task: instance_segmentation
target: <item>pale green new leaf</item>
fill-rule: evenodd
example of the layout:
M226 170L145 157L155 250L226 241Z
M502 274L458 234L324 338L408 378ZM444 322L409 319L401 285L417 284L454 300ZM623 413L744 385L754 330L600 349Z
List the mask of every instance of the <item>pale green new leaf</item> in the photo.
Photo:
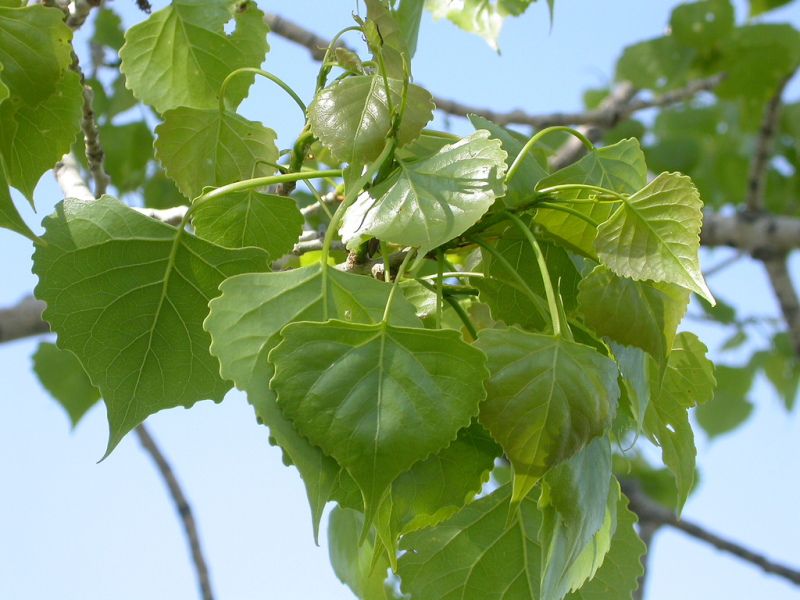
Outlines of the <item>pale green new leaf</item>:
M542 566L541 599L546 600L560 600L569 591L578 587L591 577L602 563L616 523L615 515L620 493L618 484L611 485L611 447L607 437L594 440L581 451L570 459L553 468L543 479L543 493L538 505L543 512L543 523L539 537L543 555ZM608 531L600 533L604 525Z
M204 110L183 107L165 112L163 122L156 129L157 138L155 143L156 155L164 167L167 175L175 181L183 194L190 198L195 198L208 186L218 186L254 177L269 176L275 172L275 168L268 163L277 163L276 133L257 122L250 121L233 112L214 109Z
M509 15L517 16L522 14L534 0L463 0L457 3L450 0L426 0L426 8L433 13L434 18L446 18L465 31L478 35L484 39L493 49L498 50L498 40L504 19Z
M240 3L236 0L174 0L169 6L152 14L147 20L132 27L125 34L125 45L120 49L121 70L125 74L128 86L139 100L150 105L159 113L181 106L204 109L217 107L220 87L225 77L234 70L244 67L260 67L269 48L265 38L268 30L263 14L253 2ZM226 101L234 108L245 98L254 78L253 74L242 74L232 81L226 90ZM224 32L224 25L235 18L235 31L229 35Z
M613 215L598 227L595 244L600 261L618 275L636 280L649 280L672 283L694 291L714 305L714 299L704 280L699 263L699 236L702 220L702 204L697 191L690 178L676 173L662 173L643 188L627 198Z
M660 377L654 362L651 368L651 397L644 421L645 431L662 449L662 460L674 475L677 491L677 510L681 510L694 483L696 449L694 443L694 435L688 417L688 409L711 399L715 384L713 364L706 358L706 348L693 333L682 332L676 337L672 351L669 355L667 365Z
M599 335L608 336L619 343L647 350L658 362L663 362L670 350L679 325L687 309L690 294L687 290L673 284L634 280L617 276L606 267L599 265L579 283L578 306L589 324Z
M294 423L296 429L347 469L362 491L367 523L371 523L379 504L393 481L416 462L449 445L478 412L478 404L485 398L484 381L488 376L484 355L474 347L463 342L459 334L451 330L430 330L392 326L386 323L366 325L340 321L328 321L323 323L293 322L281 331L282 342L270 352L269 359L275 366L275 374L270 383L277 396L279 407Z
M56 345L48 342L42 342L33 356L33 369L43 386L66 411L74 428L87 411L96 404L100 397L99 391L91 382L83 367L73 353L66 350L59 349Z
M380 54L387 77L403 80L407 71L404 62L410 70L411 57L406 41L406 34L402 29L393 11L389 9L386 0L365 0L368 19L374 23L378 30L379 46L372 48L376 63L378 62L378 52Z
M576 162L540 180L536 189L544 189L552 186L566 184L587 184L604 187L616 192L631 194L641 189L647 183L647 169L644 156L637 139L626 139L610 146L603 147L591 152ZM535 221L551 235L574 250L596 260L594 244L597 230L584 220L564 212L548 209L541 209L536 212ZM599 223L607 219L614 209L614 205L605 203L579 204L564 203L569 207L585 214L594 221ZM588 199L593 192L580 190L558 192L558 198L571 198Z
M504 194L505 153L498 140L491 140L487 131L480 130L446 147L426 159L412 162L399 160L399 169L384 181L362 194L346 213L340 232L348 247L356 246L361 240L372 237L391 243L420 248L421 254L448 241L464 232L484 215L496 198Z
M95 203L66 199L45 222L47 245L38 246L34 255L34 272L40 278L35 295L49 304L43 315L57 333L59 346L76 354L106 402L110 431L107 454L114 448L124 435L153 413L166 408L191 405L202 399L220 400L231 385L219 377L217 361L209 353L210 338L202 328L209 300L218 294L218 285L230 275L267 269L267 255L259 249L229 250L209 243L144 216L106 195Z
M541 554L538 536L541 523L541 515L533 498L523 499L513 525L506 527L511 491L507 484L487 496L469 505L440 525L404 536L401 546L407 552L399 559L399 574L402 580L402 590L413 598L445 600L538 600L541 564Z
M616 364L592 348L557 337L526 332L516 328L481 331L476 345L488 355L491 375L487 388L487 399L481 406L480 420L504 449L514 469L514 501L520 501L550 468L573 456L594 438L604 433L611 425L619 396Z
M313 133L338 161L364 164L378 157L384 146L392 125L392 114L389 109L384 81L380 76L354 76L345 79L320 91L308 108L308 117ZM404 145L417 138L425 125L431 120L434 106L430 93L417 85L411 84L408 88L407 105L397 135L399 146ZM403 81L396 79L389 79L392 107L399 109L402 99Z
M611 542L611 547L602 565L592 579L575 592L567 595L566 600L630 600L639 583L639 578L644 572L641 561L646 548L634 529L637 517L628 507L628 500L623 494L619 500L617 511L617 527Z
M226 194L198 206L193 214L192 222L198 235L203 238L225 247L236 248L251 246L259 247L267 251L271 259L275 260L292 250L302 231L304 219L296 203L292 198L270 194L264 194L252 191Z

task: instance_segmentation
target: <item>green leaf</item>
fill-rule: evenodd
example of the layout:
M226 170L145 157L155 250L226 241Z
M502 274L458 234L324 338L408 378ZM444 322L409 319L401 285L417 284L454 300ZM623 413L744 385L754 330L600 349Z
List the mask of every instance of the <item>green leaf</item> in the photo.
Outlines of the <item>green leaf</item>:
M611 548L594 577L577 591L567 595L566 600L630 600L644 571L641 560L647 549L633 528L638 519L635 514L628 509L628 501L623 494L619 500L617 511L617 527L611 542Z
M177 184L181 192L189 198L195 198L208 186L218 186L254 177L269 176L275 172L275 168L269 164L278 162L278 150L275 143L276 133L259 123L248 120L231 111L207 110L182 107L164 113L164 121L156 129L157 138L155 143L156 155L168 174Z
M110 430L107 455L128 432L153 413L166 408L191 405L204 398L220 401L230 385L219 377L217 362L209 353L210 336L201 329L209 300L218 294L218 285L229 275L267 269L265 252L255 249L228 250L196 238L140 214L107 196L93 203L69 199L58 205L55 214L45 219L47 245L38 247L34 255L34 272L39 278L36 295L49 304L43 316L59 335L59 346L76 354L106 401Z
M402 474L393 482L391 495L392 527L400 535L434 525L458 511L476 495L488 478L496 457L501 454L501 450L483 427L476 422L460 431L457 438L447 447L415 465L408 471Z
M425 0L400 0L398 7L394 12L396 20L399 26L409 54L409 59L413 58L416 51L420 25Z
M697 52L693 49L680 44L675 37L667 36L641 42L627 47L617 64L616 73L616 81L628 81L636 88L652 89L662 91L682 85L686 83L690 69L696 57Z
M100 127L100 135L105 153L104 166L114 186L122 193L137 190L144 185L146 178L146 170L152 156L153 137L146 123L141 121L123 125L107 124Z
M627 398L630 415L636 424L636 434L641 431L646 412L650 402L650 359L644 351L635 347L621 345L611 342L611 346L622 377L621 381Z
M476 345L488 355L491 375L487 388L487 399L481 406L480 420L504 449L514 469L514 501L522 499L549 469L573 456L594 438L604 433L611 425L619 396L616 364L592 348L557 337L530 333L514 328L481 331Z
M291 323L281 331L282 342L270 352L269 359L275 366L275 374L270 383L277 396L280 408L293 422L298 431L345 467L361 489L368 525L392 482L416 462L447 446L478 412L478 405L485 397L483 382L488 377L484 354L462 341L459 334L451 330L430 330L398 327L384 323L367 325L336 321L321 323Z
M0 226L20 234L35 242L38 238L22 219L14 203L9 190L2 161L0 156Z
M528 153L523 159L520 169L507 187L506 192L502 199L502 203L509 208L515 208L532 199L534 189L541 179L547 177L546 163L543 167L532 153ZM488 130L491 138L500 140L503 150L507 152L506 163L509 168L523 148L526 142L525 138L498 125L480 116L472 114L467 116L476 130Z
M42 342L33 356L33 368L43 386L66 411L74 428L90 407L95 405L100 398L99 390L92 383L76 356L71 352L59 349L54 343Z
M379 53L382 58L387 77L397 79L402 81L405 77L404 61L408 63L409 70L411 57L406 42L405 34L385 0L364 0L367 8L367 17L378 29L378 44L373 46L370 42L377 63Z
M463 30L481 36L494 50L498 50L498 40L505 17L510 15L517 16L522 14L534 0L465 0L456 4L450 0L426 0L426 7L436 19L446 18Z
M0 104L9 97L10 93L9 89L3 81L2 78L2 73L4 68L1 62L0 64Z
M517 517L511 527L506 527L511 486L506 485L466 507L450 519L435 527L412 533L404 537L401 546L407 552L399 559L399 574L402 579L402 590L415 598L446 600L509 600L534 599L538 597L541 563L538 535L542 518L533 498L524 498Z
M778 332L773 338L769 350L764 350L754 354L750 360L753 365L762 369L767 378L783 401L787 411L793 410L800 385L800 362L787 332Z
M395 597L385 585L389 565L385 555L374 562L375 546L374 534L364 543L359 543L364 525L363 515L357 511L335 507L331 512L328 525L329 555L336 576L344 583L362 600L387 600Z
M543 511L543 522L539 538L543 552L542 566L541 599L561 599L568 591L576 589L592 576L602 563L616 524L616 509L620 494L617 482L611 487L611 447L608 439L604 437L595 440L570 459L553 468L545 477L543 491L539 506ZM605 525L607 531L600 534Z
M578 303L587 323L600 335L607 336L620 343L644 349L662 363L670 350L679 325L686 311L690 292L673 284L634 280L617 276L601 264L579 283Z
M714 48L733 31L735 24L735 16L733 7L729 0L703 0L680 5L673 10L670 20L670 27L672 35L682 45L705 52Z
M122 21L119 15L114 11L103 5L97 13L94 23L93 43L108 47L116 51L120 49L125 42Z
M747 396L753 383L754 369L742 367L731 367L723 365L715 365L715 375L717 386L712 400L698 407L695 412L695 417L698 423L711 438L731 431L747 420L754 408Z
M418 247L424 253L458 236L480 219L497 197L504 194L505 154L497 140L489 140L489 132L477 131L471 135L445 147L429 158L414 162L399 161L399 169L384 181L362 194L346 213L341 229L342 239L352 248L370 236L399 245Z
M659 377L655 364L651 370L651 399L644 419L645 431L661 447L664 464L671 470L675 479L677 491L677 510L681 510L693 486L696 452L693 432L688 419L688 409L712 399L715 384L713 364L705 357L707 350L694 334L683 332L676 337L672 351L669 356L666 368Z
M188 204L189 200L181 194L174 182L168 178L162 169L158 168L154 174L148 179L143 188L143 193L144 203L146 207L163 209Z
M616 274L636 280L651 280L672 283L694 291L714 305L714 299L704 280L699 263L699 236L702 220L702 203L691 179L676 173L662 173L642 189L626 198L619 210L598 227L595 244L600 260Z
M750 10L749 15L751 18L780 7L790 3L793 0L750 0Z
M265 249L273 261L291 251L302 231L304 219L296 203L292 198L269 194L263 194L253 191L248 191L223 195L198 206L193 215L192 221L198 236L225 247L236 248L253 246Z
M241 3L234 0L174 0L170 6L154 13L146 20L129 29L125 35L126 44L120 49L121 69L127 79L127 84L139 100L150 105L159 113L181 106L202 109L211 109L217 106L220 87L225 77L234 70L244 67L260 67L269 48L265 38L268 31L263 15L254 2ZM226 99L231 107L236 107L246 96L255 75L243 74L235 78L227 88ZM224 25L235 18L235 31L229 35L224 32Z
M336 160L363 164L377 158L384 146L392 125L392 114L389 110L384 82L380 76L354 76L345 79L320 91L308 108L308 117L313 133L330 152ZM430 93L418 86L411 84L408 89L407 105L397 135L399 146L404 145L417 138L425 125L432 119L433 103ZM402 98L403 81L389 78L392 105L399 109Z
M631 194L641 189L647 183L647 167L638 140L628 139L613 145L597 149L574 163L542 179L537 186L537 190L557 185L578 183L599 186L621 193ZM594 245L596 229L585 221L568 213L552 210L542 209L537 211L535 218L536 223L540 225L552 236L576 251L595 260L596 256ZM585 214L598 223L606 220L613 210L613 204L575 204L572 208ZM559 192L559 198L576 198L585 199L591 196L589 192L577 190L568 192Z

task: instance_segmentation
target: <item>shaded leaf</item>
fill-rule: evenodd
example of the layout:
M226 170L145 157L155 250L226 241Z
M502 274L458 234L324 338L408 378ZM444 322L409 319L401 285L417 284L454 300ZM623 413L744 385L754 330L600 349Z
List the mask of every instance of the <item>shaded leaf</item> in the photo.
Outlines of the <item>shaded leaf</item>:
M748 419L754 407L747 397L753 381L754 370L742 367L731 367L723 365L716 365L714 373L717 385L713 398L708 402L697 407L694 414L697 422L710 438L726 433L734 429Z
M514 328L500 330L481 330L476 345L488 355L491 375L487 388L487 399L481 406L480 420L504 449L514 469L514 501L520 501L549 469L574 455L594 438L604 433L611 425L619 396L616 364L592 348L554 336L530 333Z
M708 51L716 46L733 31L735 24L735 16L733 7L729 0L702 0L677 6L673 11L670 20L670 28L672 35L682 45L702 51Z
M628 81L636 88L653 89L662 91L685 84L693 62L696 56L696 50L682 45L675 37L667 36L644 41L627 47L616 65L616 81Z
M18 211L14 203L9 190L3 166L2 160L0 160L0 226L20 234L33 241L39 240L38 238L23 220Z
M100 135L105 153L104 166L114 186L122 193L139 189L145 183L147 167L152 157L153 138L148 126L142 121L122 125L108 124L100 127Z
M67 413L74 428L84 415L100 398L99 390L92 383L76 356L71 352L59 349L54 343L42 342L33 356L33 368L43 386L64 409Z
M144 216L106 195L94 203L68 199L58 206L55 214L45 219L47 246L38 246L34 255L34 272L40 277L35 295L49 304L43 316L59 335L59 346L76 354L106 402L110 431L107 454L131 430L148 416L166 407L189 406L202 399L221 400L230 385L219 377L217 362L209 353L210 338L201 326L209 300L218 294L218 285L229 275L267 269L265 252L256 249L226 250Z

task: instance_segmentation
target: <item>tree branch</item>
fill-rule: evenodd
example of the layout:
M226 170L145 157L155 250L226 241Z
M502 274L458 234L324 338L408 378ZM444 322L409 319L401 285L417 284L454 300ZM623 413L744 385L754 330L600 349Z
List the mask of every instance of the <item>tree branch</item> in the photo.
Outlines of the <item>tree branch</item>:
M640 99L611 107L602 106L596 110L580 112L558 112L542 115L533 115L519 109L508 112L501 112L474 106L449 99L434 96L434 102L437 110L456 116L463 116L473 113L484 117L500 125L515 124L529 126L538 129L554 125L583 125L607 128L623 120L635 112L649 108L660 107L685 101L704 91L711 91L722 81L722 74L704 79L696 80L685 87L648 99ZM289 20L275 14L267 13L265 19L273 33L308 49L313 59L319 61L323 59L330 41ZM611 91L613 95L620 86Z
M655 503L631 486L625 486L625 492L629 496L631 509L638 514L641 524L665 525L681 531L722 551L737 557L758 567L767 573L773 574L800 586L800 570L795 569L775 562L758 553L752 551L740 544L733 542L711 532L700 526L689 521L677 518L674 514Z
M790 276L785 256L776 256L763 261L773 290L778 301L784 318L788 327L789 333L795 353L800 357L800 301Z
M99 7L102 3L103 0L75 0L69 4L68 11L68 15L66 19L66 23L73 31L79 29L84 23L88 17L92 8Z
M30 296L25 298L13 307L0 310L0 343L8 342L35 335L49 333L49 326L41 317L46 304Z
M211 587L209 573L202 549L195 520L190 506L182 489L173 472L171 467L144 424L137 426L135 431L143 448L150 455L167 487L183 527L190 549L195 568L202 599L207 600L214 600L213 592Z
M701 244L706 247L728 246L736 248L758 259L764 260L772 257L785 255L789 251L800 247L800 218L785 216L776 216L765 212L756 215L741 213L726 215L710 210L705 210L703 218L703 226L701 232Z

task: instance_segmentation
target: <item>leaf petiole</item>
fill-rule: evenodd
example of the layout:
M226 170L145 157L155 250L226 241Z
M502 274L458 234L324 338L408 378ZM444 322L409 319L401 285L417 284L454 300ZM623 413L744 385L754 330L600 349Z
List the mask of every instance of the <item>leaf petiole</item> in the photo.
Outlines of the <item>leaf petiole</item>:
M506 175L506 185L509 184L520 168L523 160L535 144L548 134L561 131L569 133L581 141L590 152L595 150L594 144L581 132L573 128L566 126L552 126L541 130L531 137L514 160Z
M412 248L407 251L407 253L399 267L393 284L388 297L385 308L382 320L383 324L388 324L389 315L399 284L412 257L414 256L416 249Z
M253 73L266 78L278 85L282 89L291 97L301 110L305 118L307 109L304 103L292 88L277 76L267 71L258 68L250 67L242 67L231 72L223 81L220 88L219 99L219 109L221 113L225 110L224 102L225 92L230 81L236 76L243 73Z
M537 194L552 194L560 191L583 190L594 192L596 192L605 196L618 199L618 201L624 201L627 196L600 186L598 186L587 184L573 183L575 184L562 184L548 187L537 190Z
M570 207L555 203L545 202L541 202L534 205L538 209L543 208L563 212L571 215L584 221L595 228L599 228L599 224L587 215L577 210Z

